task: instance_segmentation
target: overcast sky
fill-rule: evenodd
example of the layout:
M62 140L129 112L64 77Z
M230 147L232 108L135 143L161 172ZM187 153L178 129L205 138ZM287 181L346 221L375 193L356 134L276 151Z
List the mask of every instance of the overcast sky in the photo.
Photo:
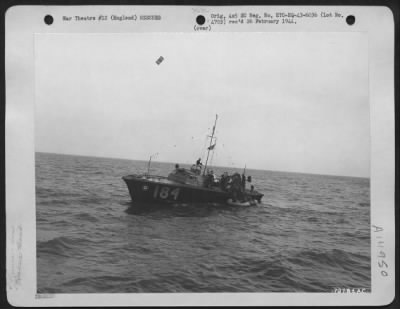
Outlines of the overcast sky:
M53 34L37 35L35 42L36 64L36 151L145 160L152 154L159 152L157 160L166 162L191 163L204 154L206 135L212 127L215 114L219 115L217 127L217 148L212 163L216 165L272 170L369 177L370 144L369 121L367 37L360 33L240 33L172 34ZM165 59L159 66L155 61L161 56Z

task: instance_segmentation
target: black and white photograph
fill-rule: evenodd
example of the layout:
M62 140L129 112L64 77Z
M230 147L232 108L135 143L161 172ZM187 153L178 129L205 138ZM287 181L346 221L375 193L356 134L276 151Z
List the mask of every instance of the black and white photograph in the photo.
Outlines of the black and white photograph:
M251 31L221 30L214 23L253 23L285 23L279 12L251 14L251 10L220 10L214 15L204 10L193 10L192 31L163 31L155 26L149 30L121 31L128 24L153 23L170 15L157 12L133 15L129 10L98 10L93 15L87 7L82 14L78 9L44 16L40 30L34 33L32 72L34 102L32 132L33 163L32 195L34 199L31 231L18 225L12 227L12 244L23 234L34 234L32 280L37 300L55 295L88 294L119 294L260 293L289 293L372 294L376 254L385 251L381 237L389 229L374 218L372 204L384 194L373 194L372 188L381 187L382 177L376 171L377 159L391 163L377 150L376 110L375 64L371 62L371 38L366 31L349 31L357 21L333 11L331 17L341 21L341 31L318 31L279 25L284 31L261 31L260 24ZM95 30L102 22L119 25L106 31ZM381 268L378 274L384 279L390 276L389 269ZM328 12L315 10L319 17L329 18ZM381 142L389 140L383 132ZM379 249L373 249L379 240Z
M37 37L35 133L37 250L37 288L40 293L125 292L328 292L341 287L370 290L370 215L368 65L365 34L318 33L247 34L177 35L47 35Z

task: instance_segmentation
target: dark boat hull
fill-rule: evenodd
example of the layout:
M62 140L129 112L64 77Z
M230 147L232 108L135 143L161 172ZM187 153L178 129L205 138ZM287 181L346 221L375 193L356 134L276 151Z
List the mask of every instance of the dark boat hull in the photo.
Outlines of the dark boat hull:
M133 202L158 203L211 203L226 203L231 196L228 192L224 191L219 188L206 188L188 185L177 183L161 177L143 177L135 175L131 175L122 177L126 184ZM245 194L252 199L260 201L263 195L257 192Z

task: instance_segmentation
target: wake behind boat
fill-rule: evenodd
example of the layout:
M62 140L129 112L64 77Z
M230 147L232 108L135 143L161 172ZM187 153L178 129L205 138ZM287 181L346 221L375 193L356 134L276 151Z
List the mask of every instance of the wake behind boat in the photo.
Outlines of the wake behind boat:
M226 172L219 176L215 175L212 170L207 168L210 151L214 151L216 145L214 135L218 117L217 115L215 121L210 139L210 144L208 148L206 163L203 168L200 158L190 169L180 167L177 163L174 170L166 177L158 175L150 175L149 171L150 167L151 157L149 163L148 172L144 174L135 174L122 177L128 187L132 202L192 203L218 203L234 205L253 205L261 202L263 194L255 190L253 185L246 189L246 184L252 181L251 176L246 177L245 170L241 176L238 172L230 175Z

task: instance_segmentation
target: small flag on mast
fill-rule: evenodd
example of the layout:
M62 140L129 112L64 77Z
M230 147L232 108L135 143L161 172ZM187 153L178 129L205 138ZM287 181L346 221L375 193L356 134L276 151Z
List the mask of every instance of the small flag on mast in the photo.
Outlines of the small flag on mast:
M210 146L209 145L208 150L213 150L215 148L216 144L214 144Z

